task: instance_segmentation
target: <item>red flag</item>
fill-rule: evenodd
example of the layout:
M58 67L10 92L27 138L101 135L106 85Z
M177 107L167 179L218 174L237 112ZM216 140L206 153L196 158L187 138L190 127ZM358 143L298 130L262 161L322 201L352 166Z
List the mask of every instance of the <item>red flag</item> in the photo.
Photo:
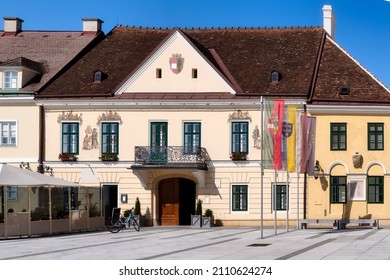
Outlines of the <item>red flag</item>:
M282 142L283 137L282 133L283 129L284 107L284 100L275 100L274 105L274 129L275 133L274 138L274 168L275 170L279 170L283 168L282 149Z

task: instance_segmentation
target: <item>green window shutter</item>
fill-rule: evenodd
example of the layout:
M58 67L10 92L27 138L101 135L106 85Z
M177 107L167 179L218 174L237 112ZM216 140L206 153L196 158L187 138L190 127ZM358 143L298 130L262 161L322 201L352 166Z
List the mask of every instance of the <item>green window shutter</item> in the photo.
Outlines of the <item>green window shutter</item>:
M62 153L73 154L79 154L79 123L62 123Z
M248 141L249 127L248 122L232 122L231 129L231 152L240 152L247 153L249 152L248 147Z
M102 145L101 150L102 154L114 154L118 155L119 151L119 124L117 123L102 123L101 126L101 141Z

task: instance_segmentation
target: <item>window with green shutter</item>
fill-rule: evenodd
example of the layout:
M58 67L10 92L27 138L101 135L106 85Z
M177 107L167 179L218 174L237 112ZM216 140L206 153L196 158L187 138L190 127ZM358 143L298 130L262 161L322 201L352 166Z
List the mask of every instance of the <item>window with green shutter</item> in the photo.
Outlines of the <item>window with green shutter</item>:
M247 154L248 152L248 131L249 129L248 122L232 122L232 127L231 131L232 135L231 140L231 152L242 152Z
M331 123L330 132L331 137L330 142L331 147L329 148L332 150L347 150L347 124L345 123Z
M187 122L185 123L184 124L184 152L187 154L197 154L200 152L201 140L201 123L199 122Z
M331 176L330 179L330 202L333 203L346 203L347 187L346 176Z
M102 154L118 154L119 150L118 148L119 140L119 125L120 124L112 122L114 123L102 123L101 126L102 148Z
M232 211L247 211L248 209L248 186L246 185L233 185L232 188Z
M67 154L79 154L79 123L62 123L62 153Z
M367 202L370 203L383 203L384 201L384 177L382 176L368 176L367 179L368 182L367 187L367 194L368 192L367 198Z
M368 150L384 150L384 127L383 123L368 123Z

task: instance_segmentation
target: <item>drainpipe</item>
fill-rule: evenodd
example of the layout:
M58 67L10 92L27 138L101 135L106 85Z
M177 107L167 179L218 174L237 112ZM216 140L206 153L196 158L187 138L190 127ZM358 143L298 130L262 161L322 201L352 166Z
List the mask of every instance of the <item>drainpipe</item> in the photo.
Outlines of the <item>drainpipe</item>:
M38 163L38 172L43 174L44 172L44 168L43 163L45 156L45 113L44 108L43 106L39 106L39 140Z
M307 187L308 189L307 182L307 165L304 173L304 177L303 188L304 189L303 196L303 219L306 219L307 215ZM307 108L305 104L304 107L304 112L307 112ZM304 147L305 149L307 148L305 147Z

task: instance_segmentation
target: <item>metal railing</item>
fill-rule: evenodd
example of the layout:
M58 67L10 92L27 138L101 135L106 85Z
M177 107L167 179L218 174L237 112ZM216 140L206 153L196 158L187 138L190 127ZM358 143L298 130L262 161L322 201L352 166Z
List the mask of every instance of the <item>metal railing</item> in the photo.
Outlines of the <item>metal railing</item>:
M208 154L205 148L201 147L194 147L172 146L135 146L135 165L163 165L176 166L178 167L183 166L194 165L207 167L207 165L209 158Z

